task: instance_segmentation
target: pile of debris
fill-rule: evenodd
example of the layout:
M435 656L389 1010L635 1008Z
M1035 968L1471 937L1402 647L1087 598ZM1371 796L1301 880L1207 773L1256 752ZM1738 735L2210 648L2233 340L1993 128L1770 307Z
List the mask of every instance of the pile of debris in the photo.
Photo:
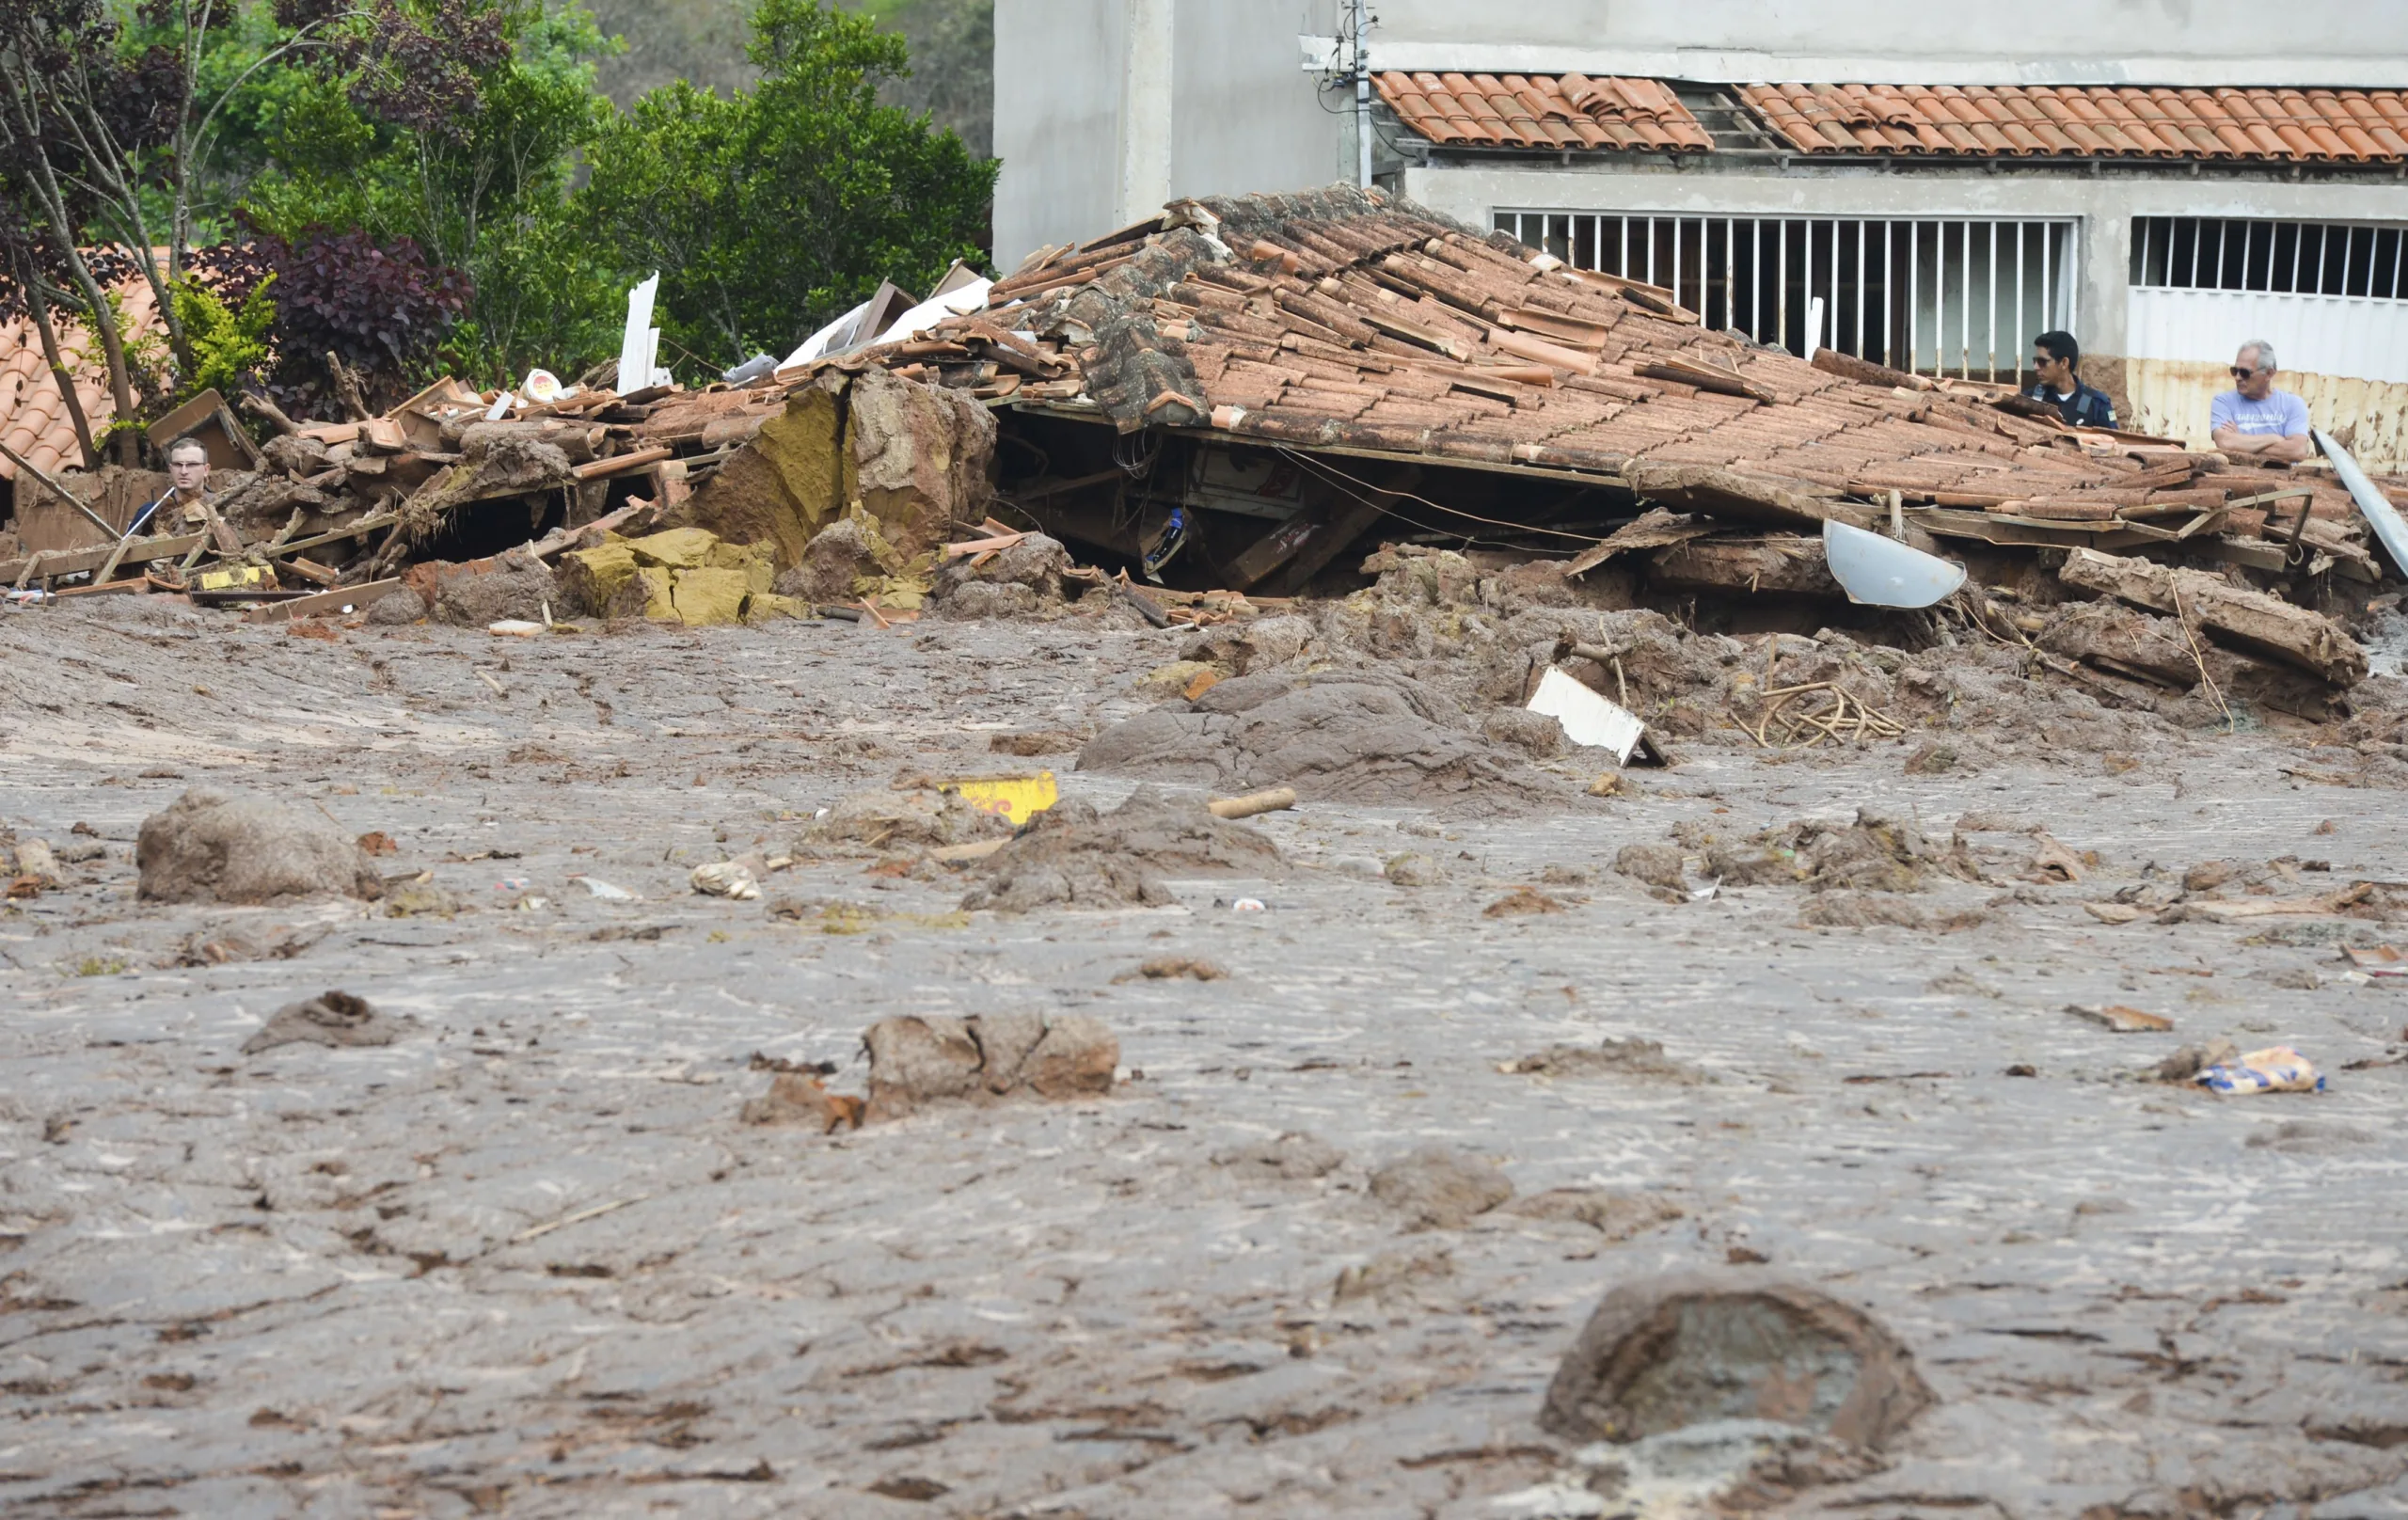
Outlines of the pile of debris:
M1822 349L1810 361L1706 326L1666 290L1585 269L1379 193L1341 187L1298 195L1191 199L1086 245L1043 249L988 289L985 309L940 316L907 336L806 368L895 372L994 405L1005 443L997 499L1074 549L1134 565L1166 585L1275 600L1307 589L1339 594L1418 546L1463 548L1573 605L1672 610L1697 627L1796 630L1944 604L1963 625L2117 702L2251 683L2311 710L2365 675L2365 656L2340 624L2384 579L2377 533L2408 549L2394 504L2408 489L2367 481L2328 438L2329 464L2273 469L2162 438L2070 425L2005 387L1907 374ZM2100 599L2122 607L2080 630L2059 627L2053 608ZM1898 641L1930 642L1933 614L1917 614Z
M253 397L246 400L280 431L256 451L214 392L193 413L213 453L253 467L214 469L205 499L169 499L135 533L127 530L139 507L166 495L167 476L112 469L63 479L24 467L34 491L78 516L84 542L0 562L0 578L25 599L160 591L275 617L366 607L394 593L408 613L467 622L556 613L712 624L808 613L824 603L911 613L933 586L941 546L984 518L994 427L984 406L889 373L828 370L791 385L770 378L695 391L660 384L622 394L603 386L485 395L446 379L384 413L340 423L297 423ZM461 585L497 573L514 583L477 591Z

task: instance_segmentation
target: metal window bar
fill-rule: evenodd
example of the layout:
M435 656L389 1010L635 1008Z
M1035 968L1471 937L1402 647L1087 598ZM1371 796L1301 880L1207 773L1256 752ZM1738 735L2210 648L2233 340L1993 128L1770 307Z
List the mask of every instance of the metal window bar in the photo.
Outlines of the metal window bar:
M1821 345L1916 372L2012 379L2019 374L2026 339L2052 326L2069 326L2079 248L2078 224L2066 220L1955 217L1943 220L1709 216L1513 209L1492 214L1497 228L1578 265L1665 286L1708 327L1734 329L1798 353ZM2389 249L2373 241L2339 260L2359 266L2359 284L2408 291L2408 236ZM2179 240L2172 219L2143 219L2135 283L2166 277ZM1805 320L1818 301L1829 318L1819 332L1806 332ZM1976 302L1987 305L1980 342L1972 333ZM2391 253L2392 276L2379 279L2383 253ZM2194 261L2205 257L2198 230L2193 227ZM1923 233L1934 233L1927 257Z

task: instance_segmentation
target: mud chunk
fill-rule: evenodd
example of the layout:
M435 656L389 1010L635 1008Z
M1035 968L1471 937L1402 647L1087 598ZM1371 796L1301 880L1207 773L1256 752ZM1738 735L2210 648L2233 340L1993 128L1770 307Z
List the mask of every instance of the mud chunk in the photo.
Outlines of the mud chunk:
M1513 1196L1513 1185L1500 1170L1483 1159L1441 1147L1425 1147L1371 1173L1371 1195L1407 1217L1409 1228L1462 1228L1477 1216L1500 1207Z
M1226 674L1244 674L1269 670L1296 658L1311 643L1316 630L1308 618L1285 614L1244 623L1220 624L1205 629L1182 650L1181 659L1208 664Z
M1705 872L1731 886L1804 884L1818 892L1837 889L1901 893L1921 891L1936 877L1978 882L1982 875L1961 837L1942 845L1925 836L1911 825L1870 808L1860 808L1854 821L1844 825L1811 819L1766 831L1736 843L1714 842L1705 850Z
M1277 847L1254 829L1214 817L1199 800L1173 798L1152 787L1142 787L1113 812L1101 815L1083 800L1068 800L1037 815L1021 834L987 862L991 879L964 897L963 909L1028 911L1040 907L1167 906L1176 900L1164 879L1166 875L1261 874L1283 864Z
M1136 971L1114 977L1116 984L1136 980L1171 980L1189 978L1203 982L1224 979L1229 974L1225 968L1211 960L1181 957L1164 957L1149 960L1141 964Z
M1333 1287L1333 1303L1342 1304L1356 1300L1414 1296L1423 1289L1454 1275L1454 1268L1450 1252L1442 1250L1383 1254L1363 1264L1342 1269Z
M413 571L412 585L430 605L435 621L478 628L504 619L539 620L547 609L563 606L559 583L551 568L530 554L515 550L494 559L453 567L439 567L422 582ZM436 594L427 599L425 591L430 582Z
M1243 675L1219 682L1183 705L1167 705L1107 727L1082 751L1079 768L1241 792L1291 784L1306 799L1377 805L1450 804L1481 812L1513 812L1569 799L1568 790L1461 729L1465 720L1454 704L1421 683L1380 670L1296 676L1276 673Z
M1040 533L1029 533L982 564L974 562L985 556L967 556L952 560L937 572L932 595L946 613L962 618L1022 615L1060 604L1063 593L1063 574L1069 566L1069 555L1061 542Z
M1570 743L1559 719L1518 706L1495 709L1482 717L1482 733L1493 743L1516 749L1535 758L1549 758L1562 753Z
M800 564L777 576L771 589L779 594L820 604L841 604L854 599L856 579L879 574L879 544L873 526L850 516L841 517L813 536L803 552Z
M2179 1085L2189 1085L2201 1070L2212 1066L2238 1064L2241 1053L2231 1040L2220 1037L2199 1045L2186 1045L2178 1048L2146 1073L2151 1080Z
M809 1128L827 1134L846 1126L858 1127L862 1120L863 1103L859 1098L830 1092L814 1073L786 1072L776 1075L767 1094L743 1103L739 1116L745 1125Z
M1408 851L1395 855L1386 862L1383 871L1384 877L1393 884L1405 887L1420 887L1437 884L1444 879L1444 875L1435 858L1427 852Z
M1819 1433L1861 1449L1877 1450L1934 1400L1903 1343L1861 1311L1803 1286L1698 1274L1621 1287L1606 1296L1559 1366L1540 1417L1541 1427L1562 1439L1630 1441L1718 1419L1774 1420Z
M1061 1099L1109 1092L1118 1062L1118 1041L1101 1022L1088 1016L1022 1013L968 1018L902 1016L879 1021L864 1036L870 1065L867 1121L881 1122L948 1101L983 1101L1022 1095Z
M333 1047L365 1047L391 1045L406 1028L405 1021L379 1013L365 1000L340 990L328 990L312 999L283 1006L242 1044L241 1051L247 1055L287 1043L312 1043Z
M1688 890L1685 873L1685 858L1682 850L1674 845L1640 843L1625 846L1617 853L1614 869L1617 873L1685 899Z
M374 626L398 626L417 623L429 615L427 604L418 592L407 586L398 586L369 605L362 615L365 624Z
M2210 892L2231 881L2239 873L2231 863L2220 860L2203 863L2192 867L2183 874L2182 884L2185 892L2198 894Z
M1667 1056L1660 1041L1634 1037L1625 1039L1608 1038L1596 1048L1558 1044L1541 1053L1500 1064L1498 1069L1507 1074L1529 1074L1553 1077L1622 1076L1668 1080L1693 1085L1710 1080L1701 1069Z
M1008 823L970 804L957 790L918 786L907 789L865 792L842 798L808 831L808 838L816 842L856 843L885 850L909 847L943 847L1008 833Z
M1835 892L1815 896L1801 906L1798 921L1801 926L1814 927L1866 927L1882 926L1922 929L1932 926L1931 917L1917 906L1885 893Z
M285 804L195 788L166 810L144 820L137 838L138 896L149 901L263 904L294 897L329 895L372 899L382 895L382 881L356 844L331 821Z
M1344 1153L1331 1144L1305 1132L1291 1132L1269 1140L1219 1151L1212 1157L1212 1164L1249 1178L1273 1174L1285 1180L1313 1180L1337 1169L1344 1162Z
M1576 1223L1592 1228L1611 1242L1620 1242L1684 1217L1684 1211L1666 1200L1649 1194L1619 1192L1601 1188L1556 1188L1514 1201L1507 1211L1519 1216Z

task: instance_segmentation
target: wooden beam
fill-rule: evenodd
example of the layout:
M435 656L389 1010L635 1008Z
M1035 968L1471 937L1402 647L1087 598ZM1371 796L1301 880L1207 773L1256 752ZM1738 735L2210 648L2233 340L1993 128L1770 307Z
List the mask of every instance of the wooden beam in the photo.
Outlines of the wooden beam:
M267 558L280 558L326 544L349 539L392 524L398 520L395 515L388 513L372 513L348 526L307 538L272 545L265 551Z
M119 562L144 563L156 560L175 558L207 544L207 534L193 534L135 540L120 545L114 544L78 550L48 551L23 560L0 563L0 578L16 579L27 574L36 560L40 561L40 575L53 577L98 569L122 551Z
M2278 657L2341 688L2353 685L2368 674L2368 655L2337 624L2321 615L2264 594L2234 587L2218 576L2161 565L2148 561L2074 548L2058 575L2067 584L2115 597L2148 610L2173 615L2197 625L2249 652Z
M307 616L339 610L346 605L361 610L403 585L399 577L346 588L339 588L304 596L258 606L246 610L242 617L246 623L261 624L286 621L294 616Z

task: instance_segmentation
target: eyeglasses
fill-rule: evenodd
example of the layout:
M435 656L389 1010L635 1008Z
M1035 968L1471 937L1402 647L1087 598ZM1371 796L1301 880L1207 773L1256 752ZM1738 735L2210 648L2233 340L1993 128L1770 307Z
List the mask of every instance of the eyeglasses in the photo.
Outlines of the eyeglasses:
M2229 372L2234 378L2244 381L2260 372L2247 367L2232 366Z

